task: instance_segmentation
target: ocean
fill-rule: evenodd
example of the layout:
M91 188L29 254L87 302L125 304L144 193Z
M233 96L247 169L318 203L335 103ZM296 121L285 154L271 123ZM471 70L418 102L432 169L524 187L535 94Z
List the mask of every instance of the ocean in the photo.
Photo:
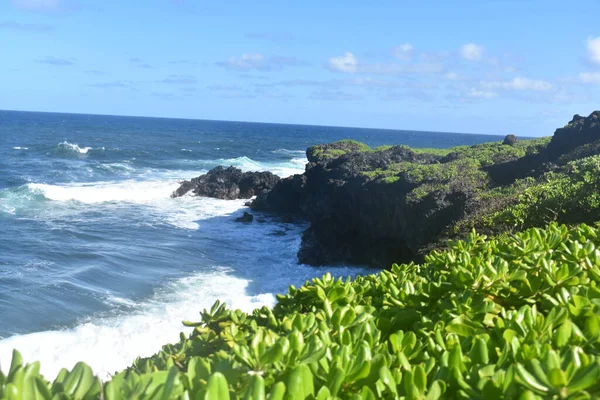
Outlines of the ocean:
M138 356L151 356L164 344L178 341L180 332L187 332L180 321L198 319L200 310L209 307L218 299L245 311L275 304L275 294L329 271L335 276L345 277L368 272L359 266L335 266L315 268L297 263L296 254L305 225L280 222L266 215L249 225L233 222L243 213L245 200L230 201L195 197L169 198L179 181L195 177L218 165L233 165L245 171L270 171L283 177L303 172L306 163L305 150L310 145L351 138L375 146L387 144L445 148L503 139L499 136L215 121L0 111L0 365L6 373L13 348L17 348L27 361L40 360L46 378L52 380L62 367L71 368L79 360L87 362L102 377L128 366Z

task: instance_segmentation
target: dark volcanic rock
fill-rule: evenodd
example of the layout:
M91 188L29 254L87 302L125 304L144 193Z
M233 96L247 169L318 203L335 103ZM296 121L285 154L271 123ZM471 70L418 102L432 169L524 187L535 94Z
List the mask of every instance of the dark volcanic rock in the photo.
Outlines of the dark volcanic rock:
M557 129L549 144L537 154L533 154L506 162L489 166L486 170L494 182L500 185L506 185L528 176L539 176L546 172L556 169L558 165L563 165L570 161L594 155L600 154L600 111L595 111L587 117L576 115L565 127Z
M421 245L435 235L452 220L462 213L462 206L470 195L467 187L459 188L459 182L443 194L429 197L418 203L410 204L404 197L414 186L408 179L400 179L393 183L383 183L367 176L364 172L387 168L391 165L404 162L427 164L440 162L441 157L428 154L418 154L402 145L379 151L346 152L338 157L315 157L315 148L310 148L307 152L311 161L304 174L282 179L269 193L258 196L251 208L257 210L297 215L309 220L312 226L304 233L298 256L300 262L313 265L322 265L340 263L365 264L378 267L389 267L391 263L411 260Z
M506 135L503 141L503 144L506 145L511 145L511 146L517 143L518 142L518 138L516 135L510 134L508 135Z
M522 145L514 135L508 135L503 143L515 147L514 152L497 143L482 148L482 160L475 149L466 160L464 151L454 151L445 156L416 152L404 146L396 146L375 151L357 142L347 141L310 147L307 151L308 162L305 173L280 180L270 191L259 194L251 206L254 210L268 211L283 215L291 215L308 220L310 226L304 233L298 254L299 262L315 265L329 265L339 263L359 264L389 268L393 262L405 262L414 260L430 250L443 245L449 234L448 229L458 223L493 208L510 206L503 197L481 201L482 190L512 184L517 178L538 177L575 157L600 153L600 112L595 112L586 118L577 116L565 127L557 130L549 145L542 143L528 147L524 157L517 147ZM487 152L498 154L493 163L483 162Z
M595 111L587 117L583 117L579 115L575 115L571 121L565 127L557 129L547 149L548 155L550 159L555 159L576 148L596 141L600 139L600 111Z
M253 221L254 217L253 215L247 212L244 212L243 216L236 218L236 220L234 221L238 222L249 223Z
M247 199L264 193L273 188L280 178L270 172L247 172L243 173L240 169L233 167L226 168L218 166L207 173L191 180L182 182L180 186L170 197L180 197L191 191L196 195L200 196L217 198L222 199Z

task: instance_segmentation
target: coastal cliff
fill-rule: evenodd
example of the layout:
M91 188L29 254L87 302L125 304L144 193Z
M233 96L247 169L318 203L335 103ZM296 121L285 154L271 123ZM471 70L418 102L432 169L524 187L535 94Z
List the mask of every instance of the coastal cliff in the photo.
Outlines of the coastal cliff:
M282 179L268 172L243 172L239 169L218 167L199 177L184 182L172 195L177 198L191 190L195 195L229 199L257 197L248 204L256 211L272 213L287 218L305 219L311 224L303 234L298 256L298 262L313 265L356 264L389 269L393 263L421 261L427 252L445 247L448 239L462 239L474 229L482 233L494 235L545 225L550 222L589 223L600 219L600 199L596 194L600 188L600 160L594 157L600 153L600 110L586 117L576 115L565 127L557 129L554 136L522 141L513 135L508 135L503 142L488 143L444 149L412 149L405 146L384 146L373 149L362 143L351 140L313 146L306 150L308 162L304 173Z
M586 222L593 220L594 210L584 204L564 204L570 200L566 199L559 204L551 204L558 192L542 198L528 199L526 194L544 191L544 185L560 182L560 178L573 175L574 180L581 168L573 164L586 157L600 153L600 112L594 112L588 117L575 116L569 124L558 130L552 138L491 143L443 150L435 149L410 149L404 146L394 146L372 149L362 143L346 141L310 147L307 151L308 162L305 173L280 180L270 191L262 192L252 204L253 210L296 215L307 219L311 225L303 235L298 257L299 262L314 265L342 263L359 264L388 268L395 262L408 262L417 259L432 249L443 247L449 238L462 238L473 229L494 234L543 225L553 220L569 222ZM594 190L590 187L581 187L583 199ZM514 209L530 215L521 216L511 215ZM544 201L555 208L544 210Z

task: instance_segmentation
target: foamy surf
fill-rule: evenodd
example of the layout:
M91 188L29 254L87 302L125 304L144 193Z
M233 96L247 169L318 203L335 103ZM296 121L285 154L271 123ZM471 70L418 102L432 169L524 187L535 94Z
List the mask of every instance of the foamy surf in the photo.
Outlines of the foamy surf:
M70 143L67 141L63 141L57 145L57 148L82 154L86 154L93 148L91 147L81 147L77 144Z
M297 264L294 268L294 278L290 281L290 271L284 268L272 270L264 293L253 295L246 294L250 281L233 276L230 268L216 267L210 272L199 274L174 281L158 292L148 301L137 303L127 299L108 298L110 302L117 302L132 307L136 311L123 315L99 319L93 318L73 328L14 336L0 341L0 360L10 360L13 348L18 348L26 362L41 361L41 371L47 379L53 380L61 368L71 368L80 360L90 365L98 376L105 379L115 372L130 366L137 357L148 357L158 352L164 344L178 342L180 332L188 335L192 330L183 326L182 321L198 321L200 311L211 307L217 299L226 303L229 308L248 312L264 306L271 307L275 304L275 294L285 292L290 284L298 285L325 272L315 268ZM355 275L359 268L342 268L332 272L340 276Z
M199 311L211 307L216 299L220 299L232 307L248 311L258 307L274 305L273 294L267 293L256 296L246 296L245 292L248 281L230 276L225 268L218 268L214 271L175 281L148 301L138 304L129 300L122 300L134 306L136 310L129 315L123 315L101 319L90 318L89 321L70 329L49 331L16 336L0 341L0 359L10 361L13 347L19 349L26 362L41 361L41 371L47 379L53 380L62 368L72 368L76 362L83 360L93 368L94 372L104 379L114 372L125 368L132 364L136 357L147 357L159 351L162 345L178 341L180 331L189 334L190 330L181 325L183 320L199 320Z
M265 162L257 161L245 156L227 159L204 160L202 163L211 167L220 165L225 166L233 166L238 168L245 172L252 171L269 171L283 178L296 174L300 174L304 172L304 167L307 161L305 157L296 157L284 162Z
M77 184L54 185L33 183L26 186L33 192L42 194L46 199L56 201L75 201L87 204L93 204L109 202L122 202L140 204L147 204L160 199L168 198L173 191L177 186L177 182L171 181L142 181L129 180L121 182L100 182Z

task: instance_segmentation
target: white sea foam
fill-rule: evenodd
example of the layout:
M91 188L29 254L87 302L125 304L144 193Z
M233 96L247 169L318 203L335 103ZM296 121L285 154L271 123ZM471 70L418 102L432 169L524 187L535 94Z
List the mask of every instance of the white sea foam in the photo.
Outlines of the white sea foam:
M182 279L172 283L165 291L157 294L149 301L139 304L127 300L127 305L135 305L136 310L133 314L101 319L93 319L74 328L14 336L0 341L0 360L9 362L13 348L19 349L26 362L41 361L41 372L52 381L62 367L72 368L76 362L83 360L91 366L96 374L103 378L130 365L137 356L146 357L158 352L163 344L178 342L180 332L190 333L180 322L184 320L199 320L199 310L210 307L218 297L232 307L248 311L264 305L271 306L275 303L272 294L263 294L256 296L246 296L245 292L248 281L228 275L228 271L221 268L215 271Z
M59 143L57 147L64 150L68 150L79 153L80 154L87 154L91 149L92 151L92 147L81 147L77 144L72 144L65 140L65 141Z
M227 166L231 165L239 168L244 171L269 171L281 177L286 177L304 172L304 167L307 161L306 158L295 158L287 162L264 162L256 161L248 157L244 156L230 159L220 159L211 161L217 165L223 165Z
M47 200L62 201L77 201L82 203L91 204L110 202L121 202L141 204L147 204L159 199L168 198L173 191L177 187L177 183L172 181L142 181L129 180L121 182L100 182L92 183L56 185L32 183L26 185L34 193L41 193Z
M26 147L16 146L12 148L15 150L27 150L30 148Z
M303 155L307 152L304 150L292 150L286 149L280 148L282 149L277 149L272 151L272 153L279 154L293 155L297 155L299 154Z
M27 207L28 203L37 204L34 219L65 218L65 213L76 213L88 210L102 210L100 218L112 215L111 209L131 204L143 206L134 210L136 215L141 214L140 222L153 223L158 220L185 229L205 228L208 236L244 243L244 252L252 261L256 255L267 254L278 259L270 262L251 273L241 274L224 267L218 267L171 282L158 291L148 300L137 302L119 295L109 293L102 299L120 314L83 321L75 327L15 336L0 341L0 360L6 369L13 348L18 348L26 361L40 360L43 375L52 380L62 367L71 368L78 361L84 360L103 378L130 365L137 356L149 356L159 351L162 345L178 341L180 331L190 332L180 324L182 320L198 320L198 311L211 306L217 298L226 302L230 307L250 311L255 308L274 305L274 293L283 292L289 284L301 284L305 279L322 274L322 270L296 265L293 259L300 237L300 228L296 227L292 241L283 245L285 251L280 250L281 242L273 240L264 230L275 229L269 224L234 225L236 229L227 229L227 224L233 225L233 214L239 211L246 200L229 201L188 196L172 199L170 195L178 186L178 180L199 175L202 171L166 171L149 170L144 177L145 181L135 180L62 184L58 185L31 183L20 188L0 192L0 206L16 207ZM283 163L258 162L246 157L213 161L217 165L230 163L244 170L269 170L281 176L302 172L306 159L298 157ZM356 269L349 269L338 272L342 275L356 273ZM220 221L213 218L227 217ZM251 261L247 268L254 268ZM86 221L91 217L85 214Z

